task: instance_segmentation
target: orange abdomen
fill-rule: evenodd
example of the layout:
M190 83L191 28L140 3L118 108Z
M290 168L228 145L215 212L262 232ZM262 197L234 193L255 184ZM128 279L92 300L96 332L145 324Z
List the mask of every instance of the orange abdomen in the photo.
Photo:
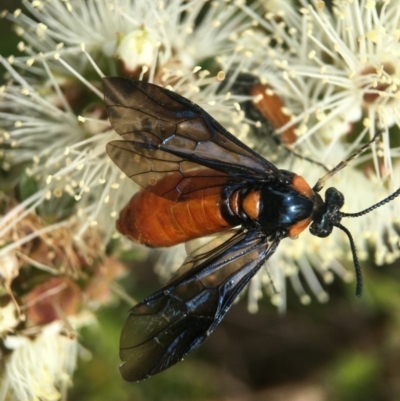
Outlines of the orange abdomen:
M258 84L260 85L255 85L250 88L250 95L258 97L257 101L255 102L255 106L268 122L276 129L278 129L282 127L290 121L290 117L283 112L285 106L279 96L273 93L272 88L267 85ZM281 139L284 144L289 145L293 143L297 140L297 136L295 132L295 126L291 126L281 133ZM269 94L269 90L271 90L272 94Z
M163 247L175 245L196 238L220 232L232 227L223 217L220 210L221 194L205 195L198 198L180 202L175 202L156 195L149 191L143 190L134 195L121 212L116 226L119 232L125 235L132 240L153 247Z

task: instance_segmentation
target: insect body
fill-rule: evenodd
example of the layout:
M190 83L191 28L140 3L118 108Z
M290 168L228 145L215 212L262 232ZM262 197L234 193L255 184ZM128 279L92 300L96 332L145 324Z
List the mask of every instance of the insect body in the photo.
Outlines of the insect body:
M295 126L293 125L285 129L281 134L277 135L277 130L290 123L290 116L284 112L285 106L281 99L270 85L262 84L257 76L247 73L239 73L234 82L230 87L230 91L238 95L246 96L251 96L252 99L240 103L241 108L248 119L254 122L259 122L256 129L256 136L264 138L262 142L267 142L269 146L273 148L275 152L279 151L279 146L289 147L297 140L297 136L295 132ZM224 89L224 80L221 85Z
M215 187L211 191L207 188L196 189L196 198L184 200L177 202L167 199L152 192L144 190L135 195L122 211L117 222L117 229L131 239L152 247L170 246L203 236L218 233L239 225L251 230L261 226L265 233L272 233L279 229L285 228L289 237L295 237L309 225L314 208L318 208L322 203L319 195L315 193L301 177L289 172L280 171L283 181L262 183L228 182L228 177L215 177L217 182L225 184L222 188L218 188L219 193L214 194ZM151 188L159 194L159 187L165 186L163 179ZM119 146L110 143L108 151L111 156L115 150L111 146ZM208 176L207 181L215 185ZM193 175L188 179L195 180ZM211 173L206 170L202 173Z
M201 108L180 95L152 84L115 77L103 79L106 108L112 127L124 139L110 142L107 146L107 153L120 169L144 189L133 197L120 214L117 224L118 230L133 240L151 246L169 246L210 234L221 233L215 240L191 253L172 279L164 288L148 297L132 308L123 328L120 342L121 374L127 381L138 381L160 372L177 362L200 345L216 328L242 289L275 251L280 241L287 237L296 238L309 224L311 233L320 237L327 237L335 226L341 228L349 237L358 279L357 293L361 295L361 275L353 240L349 232L340 222L342 218L360 216L400 195L400 189L378 204L354 215L339 212L344 203L344 196L335 187L326 190L325 203L318 193L327 178L346 165L347 161L340 164L311 188L301 176L278 168L238 140Z

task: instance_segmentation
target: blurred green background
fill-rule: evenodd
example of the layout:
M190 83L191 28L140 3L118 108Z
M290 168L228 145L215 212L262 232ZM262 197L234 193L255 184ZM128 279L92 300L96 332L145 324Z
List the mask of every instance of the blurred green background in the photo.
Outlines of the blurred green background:
M259 312L253 315L248 314L244 299L232 308L216 331L198 350L170 369L143 382L131 384L123 382L118 373L118 344L120 329L126 317L127 305L122 304L99 313L99 327L85 330L82 334L82 344L93 352L93 358L88 362L81 361L75 377L75 386L70 393L70 400L170 400L267 400L271 401L286 400L290 401L349 400L400 400L400 343L398 334L400 330L399 307L400 303L398 270L396 266L375 268L364 266L366 290L361 301L354 296L354 285L345 285L338 281L328 289L332 299L326 304L319 304L315 301L307 307L300 305L295 294L290 294L288 313L282 317L265 301L261 302ZM132 263L132 272L130 277L124 281L129 283L127 291L139 298L154 291L161 285L145 263Z
M308 401L340 400L345 401L391 401L400 400L400 267L398 263L391 266L376 267L363 263L365 290L362 300L354 296L355 284L346 285L338 280L327 289L331 299L327 304L319 304L315 301L309 306L301 306L296 296L289 291L288 313L279 317L276 310L264 300L260 304L260 311L254 315L248 314L245 299L234 306L215 333L195 352L167 371L143 382L131 384L123 381L118 372L118 347L120 330L127 315L128 305L122 303L98 312L99 326L85 329L81 334L81 344L93 354L90 359L80 360L74 379L74 386L69 393L69 401L133 400L142 401L214 400L253 401L263 400ZM131 263L131 275L123 281L126 291L138 299L151 293L162 285L150 267L151 260ZM0 22L0 52L4 57L13 53L18 40L11 32L11 24L3 18ZM17 1L1 0L0 8L13 10L19 6Z

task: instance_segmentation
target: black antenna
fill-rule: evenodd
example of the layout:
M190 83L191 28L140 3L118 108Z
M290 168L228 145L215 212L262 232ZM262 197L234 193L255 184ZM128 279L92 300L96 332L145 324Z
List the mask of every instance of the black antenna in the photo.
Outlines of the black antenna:
M356 277L356 296L361 298L362 290L362 274L361 269L357 255L356 249L353 238L349 230L345 227L339 223L334 225L339 228L347 234L349 240L352 253L353 257L353 262L355 267ZM359 217L368 213L393 200L400 195L400 187L395 192L390 195L379 202L364 210L360 212L354 213L346 213L340 212L340 218L345 217Z
M387 197L375 204L362 211L355 213L346 213L338 211L343 205L343 195L334 188L330 188L326 191L325 198L325 208L322 213L314 215L314 220L310 227L310 232L314 235L321 237L325 237L331 233L333 226L337 227L343 231L348 236L352 254L356 277L356 296L361 298L363 287L363 283L361 267L359 261L354 240L349 230L344 226L340 222L343 217L360 217L390 202L400 195L400 188ZM368 148L370 144L374 142L385 130L379 129L371 140L362 146L359 150L352 154L345 160L341 162L317 181L313 188L314 192L319 192L324 186L326 181L343 168L347 166L348 163L359 155Z
M349 240L352 254L353 258L353 263L355 268L356 280L356 295L359 299L361 297L363 288L363 283L362 272L361 268L357 254L355 244L352 236L350 232L346 227L339 223L335 225L335 226L345 232Z
M379 202L360 212L354 213L345 213L341 212L341 216L344 217L358 217L366 214L376 209L385 204L390 202L400 195L400 188L393 193Z

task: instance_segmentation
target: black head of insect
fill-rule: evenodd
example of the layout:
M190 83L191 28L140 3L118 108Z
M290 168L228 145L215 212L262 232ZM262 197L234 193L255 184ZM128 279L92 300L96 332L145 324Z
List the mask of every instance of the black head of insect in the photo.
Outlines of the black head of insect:
M357 283L356 284L356 294L359 298L362 293L362 276L360 264L358 258L354 240L349 230L341 224L342 217L359 217L368 213L391 201L400 195L400 188L386 198L364 210L356 213L345 213L340 211L344 204L344 195L334 187L331 187L326 190L325 197L325 202L320 204L313 214L313 221L309 228L311 234L323 238L330 235L335 226L345 232L349 240L354 264ZM323 188L325 181L348 164L348 162L356 157L368 147L371 143L375 141L377 137L382 132L378 132L370 141L347 159L341 162L324 176L318 180L313 189L317 193Z

